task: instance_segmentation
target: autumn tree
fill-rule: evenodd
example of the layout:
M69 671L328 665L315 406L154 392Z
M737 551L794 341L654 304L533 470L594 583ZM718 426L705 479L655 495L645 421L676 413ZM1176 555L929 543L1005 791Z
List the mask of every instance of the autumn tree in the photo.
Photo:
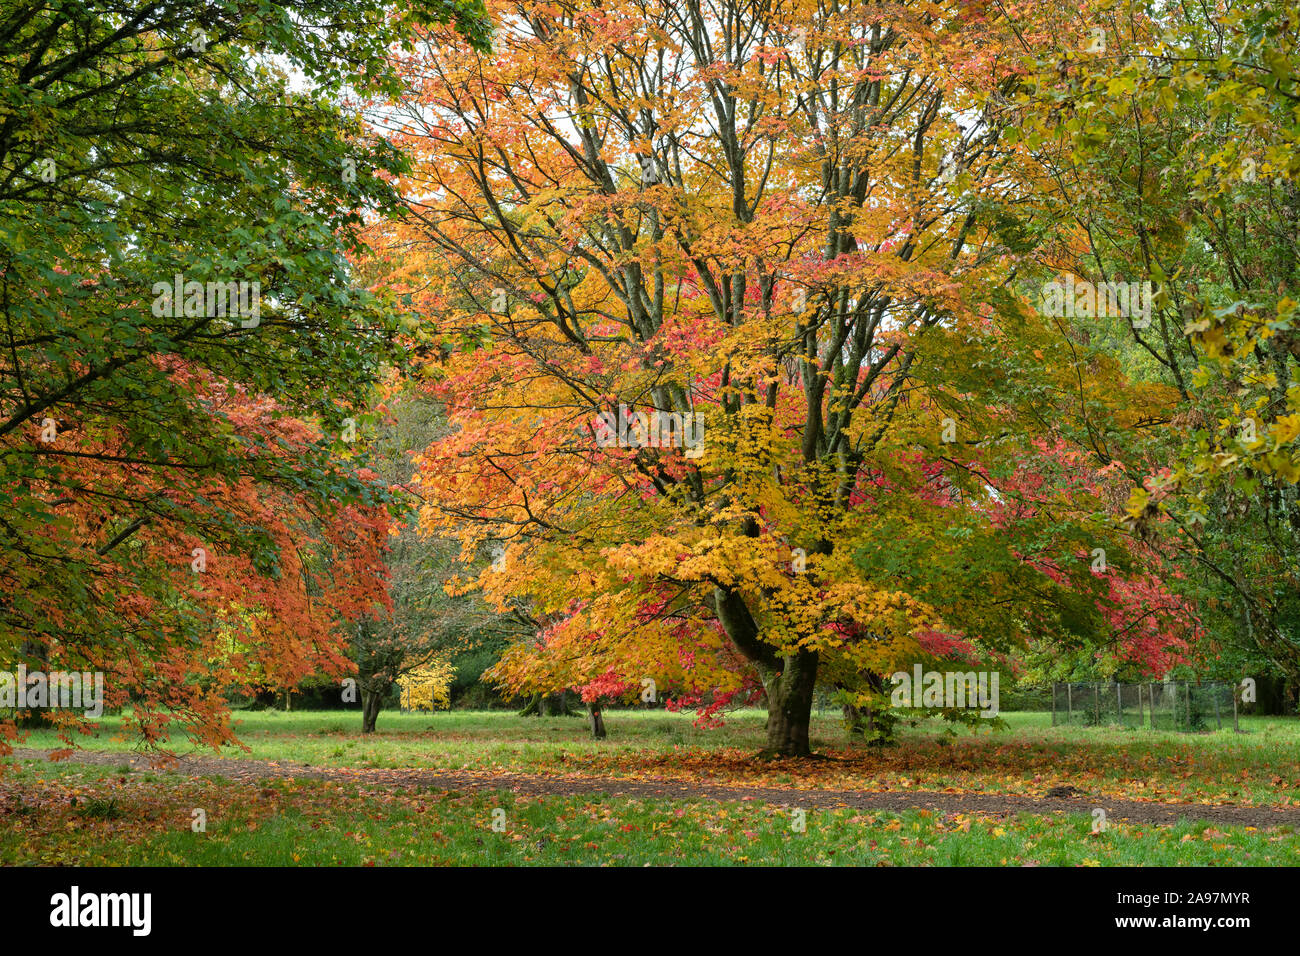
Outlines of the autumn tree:
M1176 556L1203 608L1224 635L1204 648L1204 667L1234 642L1249 650L1232 665L1275 669L1300 688L1300 501L1300 412L1296 376L1297 223L1300 219L1296 44L1300 14L1283 2L1250 0L1189 7L1121 3L1087 6L1055 20L1056 50L1036 59L1013 109L1040 178L1023 187L1037 209L1034 263L1024 262L1021 274L1043 280L1068 274L1088 283L1148 283L1153 289L1151 313L1140 318L1082 314L1072 325L1095 335L1110 325L1119 335L1091 343L1113 354L1141 355L1146 377L1176 398L1151 406L1139 442L1090 441L1095 461L1113 464L1130 481L1129 525L1153 545Z
M357 668L357 685L361 693L363 733L374 733L381 706L397 683L421 674L442 673L434 667L467 652L504 645L529 625L514 613L498 614L485 605L479 593L463 593L453 585L463 570L457 559L459 549L454 539L441 540L420 535L416 526L419 496L410 481L414 472L413 456L446 431L445 417L439 405L403 383L390 379L384 386L384 399L377 408L381 417L372 440L376 470L384 485L394 491L398 511L387 519L387 544L383 554L386 584L392 601L374 601L354 622L349 653ZM421 686L443 686L444 681L424 681Z
M0 1L0 273L0 462L5 500L0 523L0 656L6 666L60 664L108 672L113 702L134 704L146 740L158 743L173 716L211 744L230 739L220 721L223 680L292 679L309 668L345 666L335 614L368 604L382 588L372 532L389 495L348 448L393 337L392 306L355 285L349 265L364 218L393 213L396 199L381 175L402 166L393 145L363 131L347 98L398 87L386 54L417 24L451 20L482 48L489 30L479 7L453 0L409 3L398 13L382 2L187 0L176 2Z
M412 211L407 223L375 230L391 288L410 295L420 322L410 345L436 356L426 372L455 429L420 458L425 530L459 535L467 558L492 541L502 544L506 572L479 577L491 601L525 601L544 626L497 668L508 687L583 687L633 699L644 678L741 693L745 668L724 666L737 654L758 674L768 703L767 755L804 755L817 680L869 693L870 679L922 654L925 633L956 634L983 655L1040 633L1068 639L1095 628L1109 600L1088 555L1103 544L1120 570L1128 542L1094 495L1063 480L1012 521L998 521L999 502L1082 402L1115 428L1132 428L1112 366L1080 385L1080 360L1005 279L1018 243L1011 167L1024 151L1002 144L1001 98L1019 85L1024 67L1013 28L968 4L826 5L812 2L493 3L494 53L480 56L440 30L399 63L416 93L374 115L417 160L397 183Z

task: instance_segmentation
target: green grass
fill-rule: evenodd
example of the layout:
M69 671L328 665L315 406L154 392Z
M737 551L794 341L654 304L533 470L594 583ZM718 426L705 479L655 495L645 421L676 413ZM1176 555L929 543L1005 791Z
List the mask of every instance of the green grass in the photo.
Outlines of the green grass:
M278 781L256 791L229 781L185 778L167 773L128 773L101 768L28 762L3 781L9 810L18 799L27 812L9 814L0 832L0 864L157 865L739 865L1177 865L1295 865L1300 863L1300 835L1284 830L1268 832L1186 823L1171 827L1112 825L1105 833L1093 834L1089 817L1020 817L1003 821L917 811L898 814L847 810L808 811L799 830L794 811L755 802L688 802L601 797L517 797L510 794L458 794L384 791L309 781ZM121 812L109 821L88 814L86 798L113 801ZM207 832L191 831L194 807L207 809ZM494 810L505 827L493 830ZM83 795L74 806L65 795Z
M1300 719L1243 717L1241 735L1229 731L1195 734L1113 728L1051 727L1049 713L1004 713L1007 730L947 735L943 723L931 720L905 731L898 747L879 750L848 742L837 718L829 713L814 720L813 745L837 757L835 763L764 766L748 759L762 746L764 713L752 710L731 715L723 729L696 729L691 715L649 711L607 711L608 740L592 741L581 718L521 718L506 712L382 713L377 734L361 736L358 715L339 712L259 712L242 713L237 731L251 752L228 748L225 756L296 762L322 767L463 769L631 777L651 776L691 781L853 789L938 789L1035 794L1066 783L1089 793L1179 801L1300 804ZM136 741L115 737L121 720L105 718L97 736L78 741L89 749L133 750ZM61 745L53 732L33 733L27 745L50 748ZM187 741L176 742L177 753L193 752Z
M743 746L761 747L763 711L740 711L725 727L714 730L693 727L693 714L674 714L662 711L606 711L612 737L604 742L592 741L584 718L538 717L521 718L508 711L460 711L429 713L381 713L376 734L364 737L360 732L360 715L334 711L244 711L235 716L236 734L253 749L249 754L231 746L222 755L340 766L406 766L445 767L476 766L495 755L520 756L531 762L543 762L559 751L598 752L627 746L667 751L676 746L704 747ZM120 738L121 717L107 716L99 722L99 735L79 740L79 746L101 750L133 750L136 741ZM843 737L836 719L817 720L817 735L826 745ZM63 746L52 730L33 731L27 746L50 748ZM175 741L178 752L191 749L187 741Z

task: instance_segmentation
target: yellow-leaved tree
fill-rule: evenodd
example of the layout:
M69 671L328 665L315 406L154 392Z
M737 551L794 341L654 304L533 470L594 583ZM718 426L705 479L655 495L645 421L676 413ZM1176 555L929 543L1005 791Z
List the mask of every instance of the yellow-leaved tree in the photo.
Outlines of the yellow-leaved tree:
M411 348L428 357L426 387L446 403L451 431L417 459L426 533L459 536L467 562L494 548L495 557L475 582L493 602L529 614L537 628L492 673L511 690L579 689L589 703L659 692L707 707L759 686L768 706L766 755L808 755L812 699L818 680L867 700L900 664L956 653L975 659L1038 634L1081 634L1101 626L1097 600L1106 591L1085 560L1100 545L1122 569L1124 544L1102 520L1097 488L1076 481L1061 447L1081 410L1112 418L1121 384L1105 371L1082 380L1071 347L1005 284L1011 253L998 231L1018 150L1002 143L996 96L1014 84L1021 54L1010 27L967 11L943 18L933 3L843 6L808 0L626 0L532 3L490 2L498 29L490 55L437 32L401 63L415 92L382 113L414 164L399 183L412 215L373 234L384 282L412 298Z
M400 675L397 679L402 710L429 711L450 707L450 690L456 674L456 668L447 661L433 659Z

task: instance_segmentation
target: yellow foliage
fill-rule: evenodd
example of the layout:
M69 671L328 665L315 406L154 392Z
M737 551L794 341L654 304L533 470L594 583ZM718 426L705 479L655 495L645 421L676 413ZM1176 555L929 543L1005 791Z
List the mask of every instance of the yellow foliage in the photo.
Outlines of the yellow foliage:
M404 710L431 711L440 708L450 708L450 689L456 673L455 667L446 661L434 659L399 677L397 682L401 693L401 705Z

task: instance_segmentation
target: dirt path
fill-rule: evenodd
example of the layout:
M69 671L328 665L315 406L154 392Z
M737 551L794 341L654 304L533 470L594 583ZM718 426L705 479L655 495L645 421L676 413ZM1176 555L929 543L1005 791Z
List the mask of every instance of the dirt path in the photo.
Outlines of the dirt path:
M624 780L612 778L518 774L496 771L450 771L426 769L375 769L321 768L283 762L192 755L164 769L191 776L216 776L253 785L268 779L309 779L403 788L427 788L450 791L507 791L527 795L596 795L700 801L752 800L804 809L835 808L894 811L925 809L947 813L978 813L1005 817L1022 812L1044 815L1062 813L1090 815L1095 808L1105 809L1108 820L1167 825L1185 819L1255 827L1300 826L1300 809L1257 806L1173 804L1080 795L1071 797L1039 798L1011 795L910 791L844 791L696 784L672 780ZM69 760L79 763L115 767L128 763L135 769L151 769L149 758L125 752L77 751ZM37 760L46 758L45 750L16 749L15 758Z

